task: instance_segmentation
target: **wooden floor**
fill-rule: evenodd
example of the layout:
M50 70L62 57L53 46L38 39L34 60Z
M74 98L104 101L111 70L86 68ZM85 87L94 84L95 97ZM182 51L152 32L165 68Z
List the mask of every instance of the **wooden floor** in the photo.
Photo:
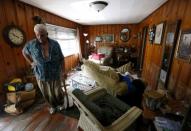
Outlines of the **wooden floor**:
M6 114L0 116L0 131L77 131L77 124L78 120L71 117L65 116L62 114L58 113L51 115L49 113L48 107L47 105L43 105L45 106L39 107L40 109L36 111L34 111L26 112L22 114L17 116L13 116Z

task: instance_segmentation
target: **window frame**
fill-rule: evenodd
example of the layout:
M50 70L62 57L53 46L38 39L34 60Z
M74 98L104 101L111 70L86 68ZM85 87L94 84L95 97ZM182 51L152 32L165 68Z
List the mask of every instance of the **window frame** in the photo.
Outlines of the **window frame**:
M51 24L47 23L46 24L47 29L48 35L49 33L48 37L57 41L59 44L61 48L62 52L64 56L65 57L77 54L79 54L78 44L77 39L77 31L76 29L68 28L64 27ZM67 41L71 41L69 40L74 40L75 42L74 46L73 45L73 43L71 47L73 47L72 49L72 52L70 53L69 54L66 50L68 49L64 50L63 51L63 46L61 42L59 41L63 41L63 45L65 40L65 42ZM57 33L60 33L63 32L62 36L66 38L60 39L59 37L59 34ZM52 32L53 33L54 33L55 30L55 34L52 34L50 36L49 32L50 33L51 30ZM65 37L67 37L68 34L68 38ZM71 35L72 34L74 35ZM67 46L68 48L68 45Z

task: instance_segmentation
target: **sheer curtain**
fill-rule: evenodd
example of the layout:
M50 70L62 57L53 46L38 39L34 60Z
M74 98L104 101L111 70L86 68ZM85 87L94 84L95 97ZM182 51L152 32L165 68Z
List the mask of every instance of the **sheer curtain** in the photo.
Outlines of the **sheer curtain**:
M79 39L77 34L77 30L75 29L67 28L63 27L50 24L46 24L47 29L49 38L51 38L57 41L58 41L58 42L65 57L70 55L79 54Z
M82 49L80 42L80 31L78 27L77 28L77 42L79 54L79 60L82 61L82 51L81 53Z

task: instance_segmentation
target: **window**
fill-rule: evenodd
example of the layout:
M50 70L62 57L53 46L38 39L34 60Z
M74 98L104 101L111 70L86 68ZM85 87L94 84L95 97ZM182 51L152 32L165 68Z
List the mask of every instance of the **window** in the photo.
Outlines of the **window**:
M65 57L70 55L79 53L79 44L77 42L77 31L74 29L67 28L59 26L48 24L46 24L47 29L49 38L53 39L57 41L58 41L59 44L61 48L62 52Z

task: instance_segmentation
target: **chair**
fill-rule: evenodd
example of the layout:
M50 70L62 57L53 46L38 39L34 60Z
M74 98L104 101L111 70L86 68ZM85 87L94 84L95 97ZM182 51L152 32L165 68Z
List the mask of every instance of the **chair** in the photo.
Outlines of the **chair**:
M112 52L113 54L113 47L105 46L101 46L103 47L100 47L97 49L97 53L91 53L93 54L89 56L89 60L90 60L98 64L105 65L105 66L110 65L114 64L113 63Z
M73 100L75 105L77 106L80 111L80 117L78 123L78 129L79 127L85 131L121 131L126 129L130 130L134 128L135 126L135 122L142 112L142 110L136 107L131 107L124 103L118 99L108 94L106 90L102 88L97 88L93 90L91 90L85 94L80 90L76 89L70 94Z

